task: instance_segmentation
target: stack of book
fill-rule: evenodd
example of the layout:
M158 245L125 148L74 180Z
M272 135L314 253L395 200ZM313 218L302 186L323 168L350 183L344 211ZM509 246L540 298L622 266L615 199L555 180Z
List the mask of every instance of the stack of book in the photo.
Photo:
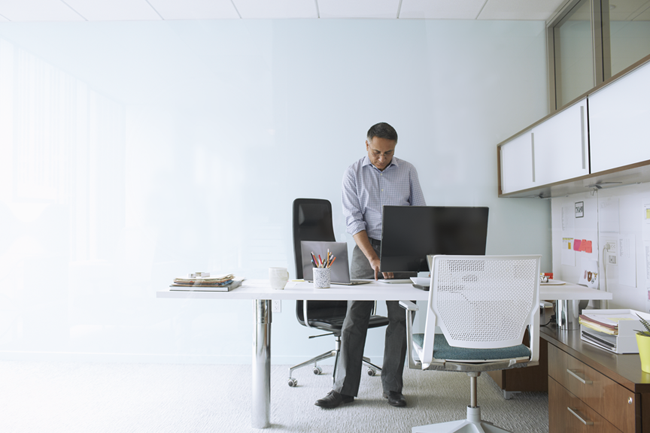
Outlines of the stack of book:
M237 279L233 274L230 274L211 276L209 273L201 272L190 274L186 277L181 277L175 278L173 283L170 286L172 290L197 291L215 291L224 292L232 290L240 286L244 278Z
M601 348L610 351L617 353L638 353L638 348L636 344L635 329L642 329L635 310L584 310L579 319L582 340Z

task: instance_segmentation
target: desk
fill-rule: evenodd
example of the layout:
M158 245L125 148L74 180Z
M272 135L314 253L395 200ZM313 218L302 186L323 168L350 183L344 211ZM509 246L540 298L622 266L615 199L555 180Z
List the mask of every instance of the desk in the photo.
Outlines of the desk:
M369 284L353 286L333 286L329 289L313 289L312 283L288 283L284 290L272 290L267 280L245 280L240 287L230 292L195 292L163 290L157 292L157 298L214 299L218 300L249 299L254 300L255 315L254 322L254 350L252 362L252 410L251 423L253 428L265 428L270 426L270 364L271 342L271 300L369 300L373 301L428 300L428 292L415 288L410 284L389 284L374 282Z
M254 300L255 313L254 322L254 350L252 362L252 416L251 423L253 428L265 428L270 426L270 367L271 333L271 300L368 300L379 301L392 300L397 301L404 300L427 301L429 292L414 288L411 284L389 284L374 282L366 285L350 286L333 286L329 289L313 289L312 283L298 283L290 282L284 290L271 290L267 280L245 280L242 286L230 292L196 292L161 290L156 293L158 298L211 299L220 300L247 299ZM594 290L581 286L567 284L559 286L540 286L540 299L611 299L611 294Z
M580 340L580 330L562 330L555 327L541 328L540 336L548 343L549 430L550 433L583 431L606 432L645 433L650 432L650 374L641 371L639 354L628 354L620 355L601 349ZM585 426L578 416L593 424Z

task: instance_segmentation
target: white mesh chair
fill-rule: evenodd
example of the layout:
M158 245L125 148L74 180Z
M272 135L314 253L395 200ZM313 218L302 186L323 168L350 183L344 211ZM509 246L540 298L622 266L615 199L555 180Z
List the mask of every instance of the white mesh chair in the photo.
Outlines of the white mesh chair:
M412 432L503 432L507 431L481 420L480 408L477 404L477 378L482 371L502 370L537 365L539 354L539 286L540 256L439 256L433 258L430 290L424 334L412 334L411 320L407 320L408 352L409 367L414 369L465 372L470 376L470 404L467 408L467 419L412 428ZM409 315L418 308L414 303L403 301L402 305ZM526 329L530 334L530 346L521 345ZM444 334L435 334L437 325Z

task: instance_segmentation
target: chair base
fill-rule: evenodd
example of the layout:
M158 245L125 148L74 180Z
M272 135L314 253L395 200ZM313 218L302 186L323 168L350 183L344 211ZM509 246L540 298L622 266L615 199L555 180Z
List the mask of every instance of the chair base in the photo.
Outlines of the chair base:
M288 385L292 387L297 386L297 380L291 376L294 370L313 364L314 368L313 370L314 374L320 374L322 369L316 364L320 361L334 357L335 359L334 369L332 375L332 381L335 382L336 376L336 368L340 351L340 336L337 336L335 342L335 349L324 353L306 361L298 364L289 368L289 372ZM373 364L369 358L363 357L362 363L368 366L368 375L375 376L377 372L383 370L378 365Z
M465 433L509 433L509 431L498 427L486 421L481 421L480 416L480 407L467 407L467 419L428 425L415 427L412 428L412 433L450 433L454 432Z

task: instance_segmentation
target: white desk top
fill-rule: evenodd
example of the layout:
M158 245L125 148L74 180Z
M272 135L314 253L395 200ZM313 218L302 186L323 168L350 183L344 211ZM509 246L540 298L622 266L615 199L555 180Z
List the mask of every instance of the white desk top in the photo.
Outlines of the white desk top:
M588 288L589 287L567 283L563 285L540 285L540 300L609 300L613 299L613 294L609 292Z
M414 287L410 284L389 284L374 282L369 284L354 286L333 286L329 289L314 289L312 283L302 282L303 283L289 282L284 290L272 290L269 285L268 280L244 280L241 287L229 292L206 292L172 291L168 288L163 290L157 291L156 296L160 298L220 299L316 300L427 300L429 292ZM612 293L592 289L582 286L567 283L563 285L540 285L540 300L608 300L613 298Z
M428 292L415 288L410 284L388 284L373 282L368 284L353 286L332 285L330 289L314 289L312 283L304 282L299 283L290 281L284 290L274 290L270 288L268 280L245 280L240 287L229 292L197 292L162 290L157 292L157 297L162 298L226 299L261 299L284 300L376 300L380 301L387 300L428 300Z

